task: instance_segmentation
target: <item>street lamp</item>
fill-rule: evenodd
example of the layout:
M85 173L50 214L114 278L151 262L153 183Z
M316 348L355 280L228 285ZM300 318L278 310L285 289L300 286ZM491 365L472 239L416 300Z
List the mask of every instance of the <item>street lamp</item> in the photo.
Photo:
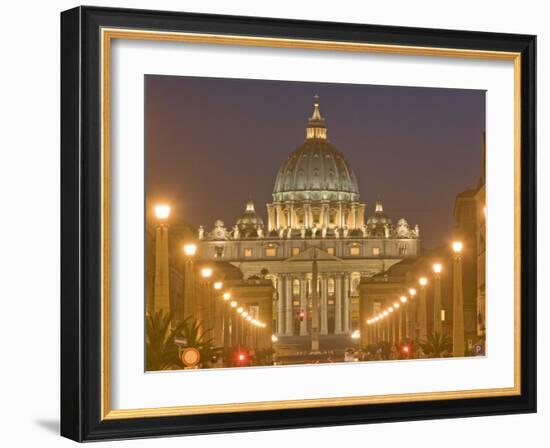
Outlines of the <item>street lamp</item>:
M205 267L201 269L201 275L203 279L203 287L201 292L205 295L203 295L201 314L202 321L206 329L207 328L212 328L214 323L213 308L213 296L211 288L211 278L213 273L213 269L209 267Z
M401 343L402 339L403 331L402 332L403 326L403 312L401 311L402 312L398 312L398 343ZM393 306L395 310L398 310L401 306L399 302L394 302Z
M409 339L410 329L409 330L410 325L409 306L407 306L404 311L405 315L405 337ZM400 336L400 340L401 342L402 328L402 312L399 317L399 326L400 330L399 334ZM400 296L399 301L404 305L408 302L408 298L404 295ZM411 290L415 292L416 294L416 290L410 289L409 290L409 294Z
M434 263L432 267L434 272L434 313L433 317L434 327L434 333L441 334L442 330L441 315L442 302L441 295L441 278L440 274L442 270L442 265L439 263Z
M155 313L162 311L166 314L170 312L169 289L169 259L168 236L168 227L166 222L170 214L170 206L165 204L157 204L154 208L155 215L158 222L155 233L155 271L153 297L153 306L151 311Z
M190 316L198 319L195 292L194 259L197 249L197 245L193 243L187 243L183 245L184 261L184 296L183 305L184 309L182 318Z
M165 204L159 204L155 205L154 210L156 218L160 221L164 221L168 219L171 210L169 205Z
M222 331L223 347L227 352L229 348L231 343L231 334L228 309L226 305L227 303L230 307L232 302L229 303L229 301L231 298L231 292L223 292L222 297L224 302L224 306L222 308Z
M197 250L197 246L196 244L188 243L190 244L185 244L183 247L184 254L188 257L191 257L195 255Z
M223 285L224 284L220 281L218 281L214 283L214 289L217 290L221 290Z
M462 357L465 353L464 340L465 336L464 323L464 305L462 279L462 257L463 243L460 241L454 241L452 244L452 249L454 253L453 262L453 356L458 357Z
M452 244L452 248L454 253L456 254L460 254L462 252L463 248L463 243L460 241L454 241Z
M419 303L417 304L418 314L417 318L419 330L419 335L421 340L427 340L427 314L426 291L426 286L428 282L426 277L420 277L418 281L420 286L420 290Z

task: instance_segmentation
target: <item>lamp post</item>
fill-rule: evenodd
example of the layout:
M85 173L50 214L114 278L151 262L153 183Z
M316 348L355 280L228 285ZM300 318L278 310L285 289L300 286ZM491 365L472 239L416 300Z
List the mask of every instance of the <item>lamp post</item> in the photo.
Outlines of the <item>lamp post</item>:
M397 343L400 345L403 339L403 311L399 309L401 306L399 302L395 302L393 305L394 310L398 313L398 328Z
M185 258L184 261L184 291L183 316L179 317L184 318L191 316L196 317L196 304L195 287L194 264L194 258L197 248L197 244L188 243L183 246L183 250Z
M453 261L453 356L458 357L464 356L465 343L464 342L464 305L463 298L462 275L462 257L463 243L459 241L452 242L452 249L454 254Z
M211 327L211 305L212 299L211 282L211 278L213 271L210 267L206 267L201 270L201 275L203 279L203 288L204 294L202 298L202 302L200 307L197 307L201 310L200 313L202 320L203 327L203 331L206 329Z
M162 311L165 313L170 313L169 286L169 264L168 241L168 227L167 223L170 213L170 206L164 204L160 204L155 206L154 210L157 221L155 240L155 271L153 301L153 312L158 312Z
M420 277L419 280L420 289L420 293L418 305L418 315L419 335L420 340L427 340L427 314L426 291L426 286L428 282L427 277Z
M216 346L222 346L223 330L223 315L224 305L220 299L224 296L221 292L223 286L223 282L219 281L214 281L213 286L215 295L212 301L212 315L213 335Z
M434 277L434 302L433 329L435 333L442 334L441 308L442 310L441 287L441 278L440 274L442 270L442 265L439 263L434 263L432 267L433 267Z
M311 335L312 333L311 342L311 352L315 353L319 352L319 314L318 291L318 268L316 256L316 252L315 250L313 255L312 270L312 321Z
M415 335L415 328L414 322L416 318L416 311L411 309L412 304L406 307L406 338L413 339ZM414 300L417 292L415 288L409 288L408 293L409 291L409 296L411 300ZM413 311L414 315L413 319L410 318L411 311ZM406 298L407 300L406 296L402 296Z
M238 304L234 299L230 303L230 307L234 312L230 313L229 319L230 329L229 328L230 336L230 347L233 348L238 345L238 331L236 323L236 309Z
M222 323L222 346L226 352L229 348L231 343L230 340L230 327L228 319L229 316L228 309L230 302L231 296L231 292L225 292L222 296L223 300Z
M402 310L401 313L405 313L405 339L409 339L409 341L411 337L410 330L411 321L410 323L409 309L410 307L404 305L406 305L409 300L406 296L402 296L398 298L401 303L401 307L402 306L406 306L403 312Z
M389 306L387 310L390 314L389 319L389 323L391 326L391 343L392 345L396 343L396 324L395 319L393 315L394 310L392 306Z
M242 314L244 310L243 308L239 306L236 310L237 315L235 328L236 326L237 340L237 346L239 347L242 345L243 341L243 330L241 314Z

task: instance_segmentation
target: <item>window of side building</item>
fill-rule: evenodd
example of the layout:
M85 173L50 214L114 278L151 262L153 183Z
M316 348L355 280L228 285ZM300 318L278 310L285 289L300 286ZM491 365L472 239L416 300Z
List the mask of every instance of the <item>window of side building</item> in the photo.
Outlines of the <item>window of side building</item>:
M330 255L334 255L335 253L335 248L333 247L328 247L327 249L327 253Z
M245 248L244 251L244 256L247 257L252 257L252 249L250 248Z
M352 246L350 249L350 255L355 256L356 256L360 255L360 248L357 246Z
M266 256L269 257L275 257L277 254L277 250L276 248L272 248L268 247L265 252Z
M373 247L372 250L372 255L376 256L380 255L380 248L378 247Z
M293 247L292 250L292 256L294 256L299 255L300 251L300 248L296 247Z

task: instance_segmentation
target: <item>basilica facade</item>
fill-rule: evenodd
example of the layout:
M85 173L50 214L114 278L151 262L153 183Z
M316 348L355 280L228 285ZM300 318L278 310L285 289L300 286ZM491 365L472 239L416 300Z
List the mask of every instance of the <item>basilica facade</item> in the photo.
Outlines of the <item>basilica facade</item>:
M420 233L418 225L411 227L403 217L395 223L386 215L381 200L376 201L371 214L365 219L368 206L361 200L356 176L344 155L329 142L325 120L320 113L319 102L315 96L313 113L307 124L305 141L288 156L281 166L276 176L271 202L267 204L266 222L249 198L243 214L233 226L226 226L222 220L217 220L211 229L199 228L198 257L204 261L224 260L242 270L244 278L270 278L275 286L273 313L274 329L279 336L309 336L312 330L312 309L318 309L319 335L348 334L359 327L358 286L362 277L369 277L382 272L404 259L418 257L420 250ZM317 266L316 275L311 274L314 260ZM312 299L319 300L318 306L313 306ZM312 284L315 277L317 285Z

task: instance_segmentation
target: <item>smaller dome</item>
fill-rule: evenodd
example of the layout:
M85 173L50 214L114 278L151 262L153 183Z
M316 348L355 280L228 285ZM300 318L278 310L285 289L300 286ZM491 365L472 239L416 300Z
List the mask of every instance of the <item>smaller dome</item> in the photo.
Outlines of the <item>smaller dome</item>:
M387 217L383 209L383 206L380 200L377 200L376 203L374 215L370 216L367 221L367 226L374 226L387 224L391 224L391 219Z
M262 218L256 213L253 201L249 199L246 205L245 211L237 221L236 225L241 233L245 236L256 236L258 228L263 228L264 224Z
M391 225L391 219L384 213L382 202L377 199L376 203L374 215L371 215L367 220L367 228L369 229L372 236L385 236L385 228Z

